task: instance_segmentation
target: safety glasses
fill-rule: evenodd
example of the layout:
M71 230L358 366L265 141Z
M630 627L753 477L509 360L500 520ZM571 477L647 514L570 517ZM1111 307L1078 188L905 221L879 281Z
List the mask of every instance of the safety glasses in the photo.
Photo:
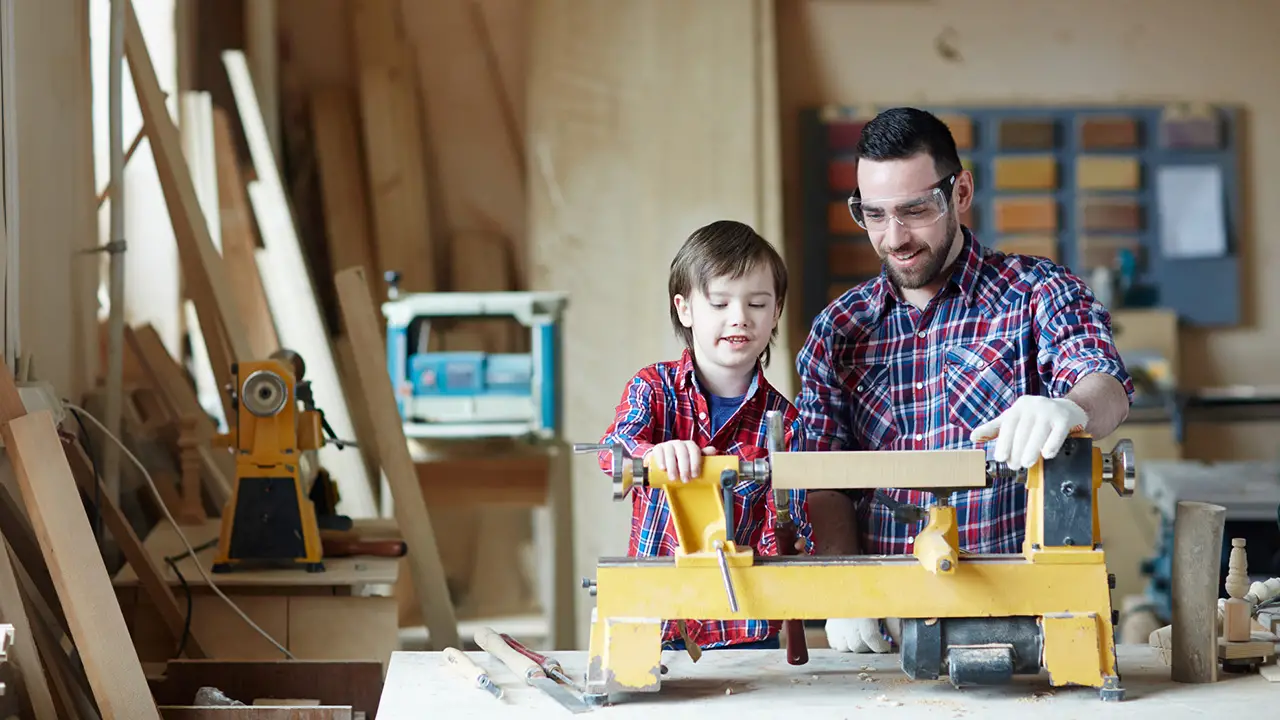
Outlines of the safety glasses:
M848 200L850 213L859 226L869 232L884 232L892 220L909 229L918 229L934 224L947 213L948 200L958 174L953 173L945 177L923 192L887 198L868 200L862 199L857 189Z

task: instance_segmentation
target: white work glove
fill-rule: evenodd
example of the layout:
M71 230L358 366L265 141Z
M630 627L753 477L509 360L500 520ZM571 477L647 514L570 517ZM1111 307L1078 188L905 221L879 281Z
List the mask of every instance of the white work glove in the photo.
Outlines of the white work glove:
M1050 459L1055 456L1070 433L1084 429L1088 421L1087 415L1079 405L1068 399L1036 396L1023 396L1018 398L1010 408L998 417L974 430L971 435L971 441L982 442L997 437L993 459L1015 470L1032 467L1039 457Z
M892 645L880 634L879 620L868 618L833 618L827 620L825 627L828 644L831 648L839 652L868 653L887 653L892 651Z

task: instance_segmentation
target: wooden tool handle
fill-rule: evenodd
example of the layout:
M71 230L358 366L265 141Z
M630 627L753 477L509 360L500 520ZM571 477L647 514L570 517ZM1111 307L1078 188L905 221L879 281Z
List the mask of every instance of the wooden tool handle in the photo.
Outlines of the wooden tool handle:
M788 663L792 665L804 665L808 662L807 641L802 620L796 619L784 620L784 628L786 636L786 650ZM779 555L797 555L798 551L795 546L796 537L794 524L789 522L775 526L775 539Z
M395 558L405 556L407 546L403 540L389 539L368 539L322 538L323 555L330 557L371 556Z
M485 671L481 668L462 651L453 647L448 647L442 652L449 665L473 683L479 685L486 675Z
M506 643L491 627L481 627L474 635L475 642L480 647L503 663L519 676L526 679L541 677L545 677L545 673L534 661L518 652Z

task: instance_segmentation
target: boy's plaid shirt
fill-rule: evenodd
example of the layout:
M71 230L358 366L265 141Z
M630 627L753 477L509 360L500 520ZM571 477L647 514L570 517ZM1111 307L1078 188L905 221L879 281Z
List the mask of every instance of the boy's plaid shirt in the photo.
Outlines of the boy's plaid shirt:
M981 246L967 228L950 280L922 311L905 302L884 273L847 291L818 315L796 363L802 387L798 404L810 450L915 450L973 448L970 431L1004 412L1021 395L1063 396L1085 375L1103 372L1121 381L1131 401L1134 387L1111 337L1110 315L1081 280L1058 264L1035 257L1004 254ZM1025 529L1026 491L1013 481L997 481L989 488L953 494L962 549L974 553L1021 553ZM894 522L890 510L861 493L858 516L863 554L907 554L920 527ZM934 504L933 495L918 491L887 490L898 501L924 506Z
M639 457L656 444L675 439L694 441L699 447L714 446L719 455L735 455L747 461L766 457L766 411L783 412L784 447L796 451L803 447L800 417L794 406L768 383L760 366L740 407L712 437L710 408L694 372L693 356L687 348L679 361L663 362L643 368L626 386L612 422L600 442L622 442L629 456ZM674 525L662 490L636 486L632 488L633 510L628 552L631 557L673 556L678 545ZM752 547L758 555L777 555L772 487L742 480L735 488L734 542L742 548ZM703 649L754 642L777 636L781 622L757 620L714 620L685 618L691 640ZM791 491L790 508L798 537L804 537L807 554L813 552L812 530L808 521L804 491ZM680 638L672 618L663 624L663 641ZM608 452L599 453L600 468L608 473L612 463Z

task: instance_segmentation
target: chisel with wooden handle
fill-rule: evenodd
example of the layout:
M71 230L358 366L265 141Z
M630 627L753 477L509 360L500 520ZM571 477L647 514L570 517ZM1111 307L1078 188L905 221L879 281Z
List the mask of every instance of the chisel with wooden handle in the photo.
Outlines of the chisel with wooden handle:
M488 626L475 631L474 639L477 645L511 669L516 675L522 677L530 685L544 692L570 711L576 713L588 712L591 708L579 697L549 677L546 673L535 661L519 652L506 643L500 635Z
M448 647L443 652L444 657L450 666L479 688L488 692L498 699L502 698L503 694L501 689L491 680L486 672L469 658L466 654L456 648Z

